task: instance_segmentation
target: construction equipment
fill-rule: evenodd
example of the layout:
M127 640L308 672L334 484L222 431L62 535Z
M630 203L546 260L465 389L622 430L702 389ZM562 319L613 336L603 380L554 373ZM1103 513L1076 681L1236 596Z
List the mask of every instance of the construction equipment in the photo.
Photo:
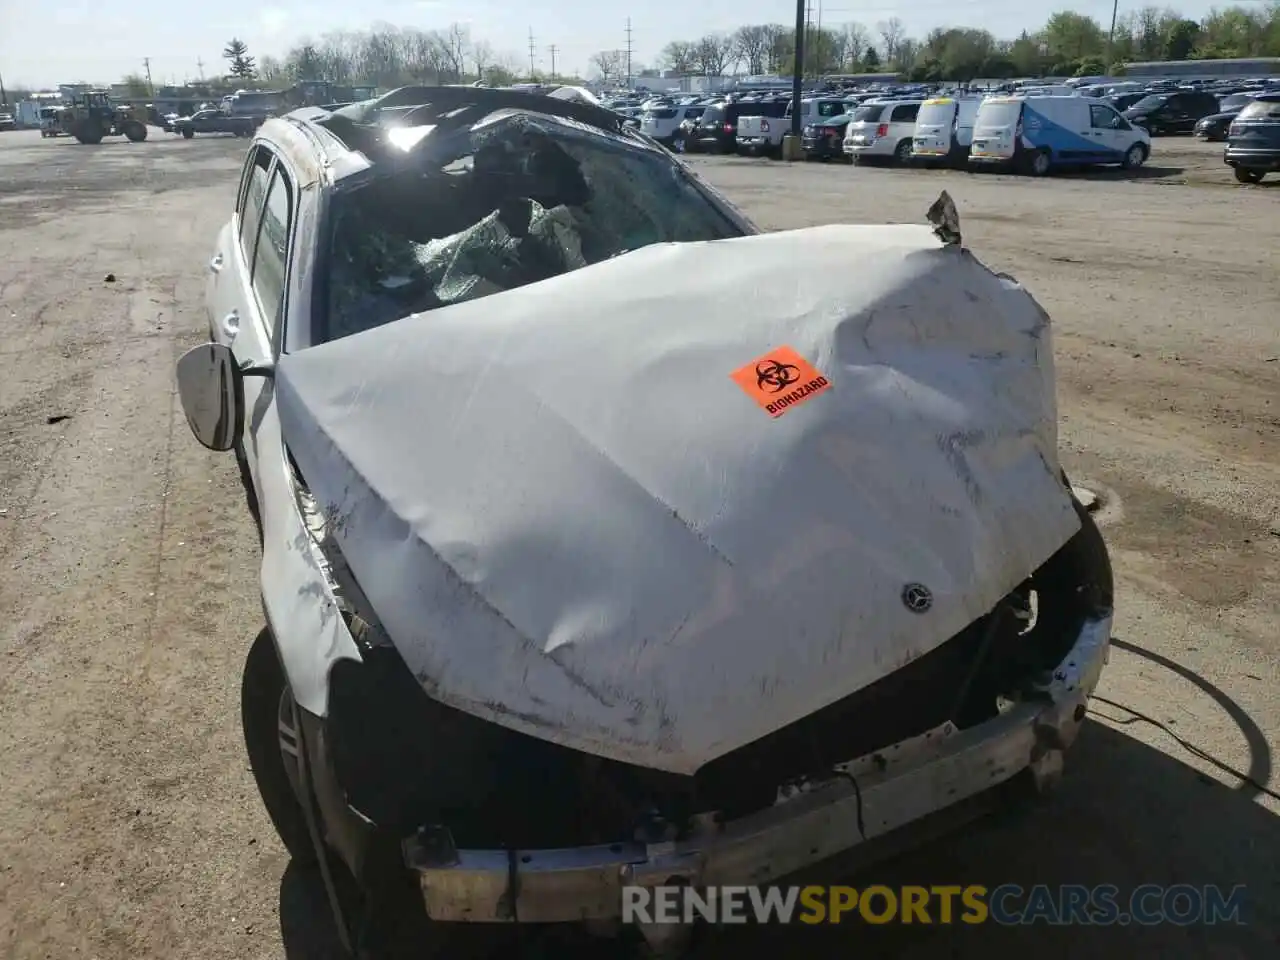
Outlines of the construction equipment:
M62 120L63 128L83 144L99 144L104 136L123 135L130 141L139 142L147 139L147 126L144 113L130 106L113 103L107 91L95 90L76 94L69 105L65 108Z

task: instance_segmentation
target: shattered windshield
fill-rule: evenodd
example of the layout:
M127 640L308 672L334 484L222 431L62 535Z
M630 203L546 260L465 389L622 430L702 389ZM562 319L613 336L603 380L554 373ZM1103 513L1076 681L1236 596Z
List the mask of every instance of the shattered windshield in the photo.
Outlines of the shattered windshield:
M446 135L441 143L430 137L421 149L422 159L334 199L327 310L317 325L316 342L336 339L417 313L533 283L655 243L713 240L742 235L743 229L668 156L572 122L518 113Z

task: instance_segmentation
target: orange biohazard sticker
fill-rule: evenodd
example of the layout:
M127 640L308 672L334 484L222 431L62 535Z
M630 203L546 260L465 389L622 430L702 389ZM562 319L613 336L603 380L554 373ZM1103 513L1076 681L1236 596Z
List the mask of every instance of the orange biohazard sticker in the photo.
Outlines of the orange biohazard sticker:
M781 346L731 373L731 377L766 413L776 418L831 388L832 384L810 363L789 346Z

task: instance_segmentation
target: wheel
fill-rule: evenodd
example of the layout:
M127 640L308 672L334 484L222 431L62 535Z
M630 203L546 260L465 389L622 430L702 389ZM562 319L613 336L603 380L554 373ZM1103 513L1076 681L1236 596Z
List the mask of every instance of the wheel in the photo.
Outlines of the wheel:
M194 137L194 131L190 128L184 128L181 132L183 137L186 139L190 139Z
M1030 156L1028 164L1029 171L1033 176L1042 177L1046 176L1049 172L1051 167L1051 157L1047 150L1039 150Z
M1238 166L1233 168L1235 177L1239 183L1248 183L1252 184L1261 182L1265 174L1263 171Z
M912 142L909 138L899 142L895 148L894 157L894 162L900 166L904 166L910 163L912 152Z
M1136 143L1131 146L1125 154L1121 165L1123 169L1135 169L1141 166L1145 162L1146 156L1146 148L1141 143Z
M264 628L257 636L247 656L243 673L241 695L242 728L251 769L265 807L276 831L291 857L303 867L318 862L317 852L311 840L303 810L294 787L287 762L296 765L297 735L294 703L269 629Z
M677 136L672 141L672 151L679 154L685 152L685 141L683 137Z
M146 140L147 136L147 131L146 127L143 123L136 121L132 121L125 124L124 129L124 134L130 142L141 142Z
M73 134L76 140L83 144L100 144L106 131L96 119L88 119L76 125L73 130Z

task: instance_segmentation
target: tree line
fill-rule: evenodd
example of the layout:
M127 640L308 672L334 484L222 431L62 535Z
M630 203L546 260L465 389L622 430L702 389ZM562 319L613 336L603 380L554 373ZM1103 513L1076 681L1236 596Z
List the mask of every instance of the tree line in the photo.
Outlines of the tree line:
M896 71L915 81L965 81L981 78L1102 74L1108 57L1108 29L1093 18L1067 10L1052 14L1038 32L1023 31L1016 39L1002 39L985 30L962 27L938 27L922 38L910 37L896 17L870 27L854 22L831 28L809 29L805 35L804 72L809 75ZM1189 19L1173 8L1145 7L1118 17L1109 57L1113 64L1138 61L1280 56L1280 1L1263 8L1230 7L1214 10L1201 21ZM794 29L777 24L747 25L729 34L712 34L695 41L672 41L661 51L660 66L684 74L715 76L739 70L755 75L793 73L796 47ZM623 79L615 52L603 52L593 58L594 71L610 82Z

